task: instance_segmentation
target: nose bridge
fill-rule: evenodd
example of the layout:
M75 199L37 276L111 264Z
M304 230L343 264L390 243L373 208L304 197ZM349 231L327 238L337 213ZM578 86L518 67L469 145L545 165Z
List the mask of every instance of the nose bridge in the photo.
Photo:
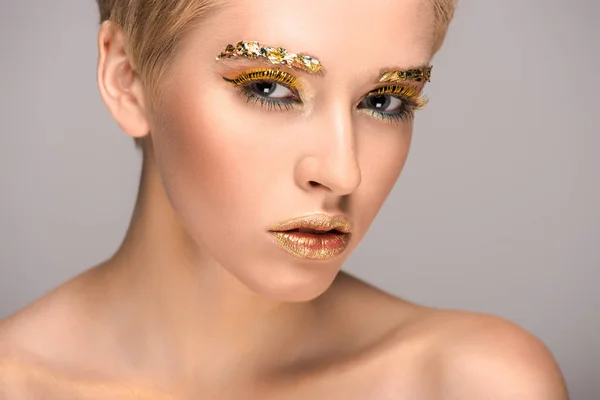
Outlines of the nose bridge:
M322 114L317 120L321 122L315 127L317 131L319 149L313 153L318 159L318 167L312 180L328 188L336 194L343 195L351 193L360 184L361 174L356 145L356 141L351 110L343 101L332 102L328 106L322 108Z

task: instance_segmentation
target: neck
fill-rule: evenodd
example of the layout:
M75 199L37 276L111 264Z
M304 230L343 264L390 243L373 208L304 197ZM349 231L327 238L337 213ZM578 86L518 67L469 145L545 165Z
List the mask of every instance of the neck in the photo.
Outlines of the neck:
M317 322L316 303L319 299L305 303L283 303L257 296L220 266L189 237L167 199L161 180L150 151L145 151L141 182L138 199L128 232L121 247L102 269L110 285L114 308L109 315L114 315L124 332L129 332L123 337L140 365L159 365L172 371L168 365L178 365L176 374L202 374L212 379L219 374L231 375L233 367L241 374L259 371L257 367L286 362L286 356L291 362L307 352L296 344L304 342Z

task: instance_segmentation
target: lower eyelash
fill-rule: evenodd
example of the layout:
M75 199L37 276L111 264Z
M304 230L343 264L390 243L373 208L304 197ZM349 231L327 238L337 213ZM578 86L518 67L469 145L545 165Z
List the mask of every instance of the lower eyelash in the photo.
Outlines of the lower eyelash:
M279 111L283 109L288 110L294 107L294 104L298 102L295 100L272 100L258 95L252 92L244 86L240 86L236 89L246 98L246 103L258 103L269 111L273 111L276 107Z
M360 111L367 113L375 118L389 122L396 123L401 123L409 121L414 119L415 111L420 109L423 107L420 103L409 98L398 96L394 96L399 99L405 104L399 112L392 113L388 113L377 111L372 109L364 108Z
M400 123L408 121L414 119L414 108L408 108L396 113L384 113L369 109L363 109L363 111L378 119L387 121L395 123Z

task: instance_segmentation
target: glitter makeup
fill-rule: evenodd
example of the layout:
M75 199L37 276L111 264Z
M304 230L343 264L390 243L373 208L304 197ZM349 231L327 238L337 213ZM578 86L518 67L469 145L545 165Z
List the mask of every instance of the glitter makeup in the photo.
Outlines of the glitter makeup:
M259 58L267 60L276 65L283 65L310 73L318 73L322 71L322 66L319 60L304 53L297 54L289 52L285 49L280 47L272 47L264 46L257 41L239 41L236 46L229 44L226 47L216 58L217 61L226 58L246 57L247 58Z
M431 73L433 66L423 66L423 67L400 70L383 70L380 74L378 82L382 83L389 82L403 82L407 81L422 82L430 82Z

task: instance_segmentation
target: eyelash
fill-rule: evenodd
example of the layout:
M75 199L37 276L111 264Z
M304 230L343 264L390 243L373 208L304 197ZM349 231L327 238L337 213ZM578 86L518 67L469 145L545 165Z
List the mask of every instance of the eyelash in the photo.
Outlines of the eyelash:
M420 95L420 90L413 86L403 85L388 85L373 90L366 95L361 101L362 102L370 97L381 96L391 96L399 99L402 103L400 111L393 113L381 112L370 109L366 109L368 113L379 119L400 123L414 118L414 111L422 109L426 105L428 101L426 97Z
M250 85L244 85L237 88L245 98L247 103L259 103L263 107L269 111L272 111L276 109L280 110L284 109L287 110L291 109L301 101L297 100L273 100L259 95L251 91L248 87ZM258 81L261 82L272 82L270 81ZM279 82L274 82L279 84Z
M232 80L225 79L235 85L237 90L245 97L247 103L258 103L263 107L269 111L278 110L287 110L291 109L301 101L296 89L287 84L291 83L293 87L298 85L296 78L286 72L278 70L261 70L245 73ZM380 120L395 123L401 123L414 118L414 111L422 109L427 102L427 98L420 96L418 90L409 86L390 85L375 89L370 92L361 100L360 104L370 97L381 96L392 96L403 102L399 111L392 113L378 111L367 108L363 109L368 114ZM283 86L294 94L294 98L289 100L274 100L258 94L252 91L251 85L256 83L275 83Z
M269 111L273 111L276 107L278 110L285 109L291 109L296 104L300 102L299 96L297 92L299 85L297 78L290 74L284 71L271 69L260 69L244 73L233 79L223 78L228 82L232 83L239 93L245 97L247 103L258 103ZM268 82L280 84L294 93L294 100L272 100L254 93L250 88L251 84L262 83Z

